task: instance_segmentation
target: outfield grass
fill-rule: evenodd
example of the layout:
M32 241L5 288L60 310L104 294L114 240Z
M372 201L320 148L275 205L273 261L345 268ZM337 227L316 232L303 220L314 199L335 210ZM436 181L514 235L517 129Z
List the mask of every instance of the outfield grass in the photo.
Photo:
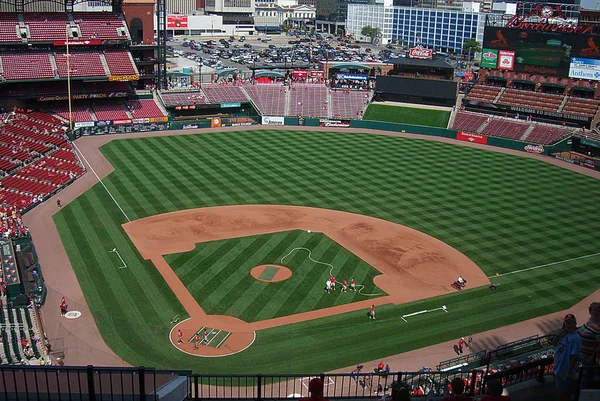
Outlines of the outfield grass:
M417 229L438 238L466 254L490 276L543 265L547 266L493 279L501 284L496 292L481 287L399 306L387 305L377 308L377 322L366 319L363 310L258 332L256 342L247 351L225 358L197 358L178 352L167 340L171 317L186 314L151 262L142 260L120 225L127 221L104 188L99 183L55 214L55 221L84 294L107 344L130 364L218 373L319 372L380 358L568 308L598 288L600 280L600 257L579 258L597 252L600 235L596 222L597 205L589 200L600 199L600 181L538 161L442 143L401 138L347 133L256 130L250 131L121 140L109 143L101 149L116 169L103 182L131 220L171 211L208 206L243 204L276 204L309 206L341 210L381 218ZM404 322L398 317L419 310L436 308L446 304L450 313L427 313ZM119 270L108 251L116 245L129 268ZM314 352L325 344L336 349L335 359L330 353Z
M408 124L434 127L447 128L448 123L450 116L450 112L448 111L429 109L398 106L371 103L364 115L363 120L369 120Z
M309 233L298 230L262 235L245 237L198 244L193 251L165 256L165 258L198 303L207 314L227 315L237 317L247 322L263 320L375 298L364 294L387 294L373 284L374 277L380 273L368 264L322 233ZM271 283L258 281L249 274L253 267L270 263L286 266L293 272L288 280ZM359 285L366 285L360 292L351 291L341 294L338 285L336 293L328 294L323 290L331 272L340 283L345 277L349 283L353 276ZM311 258L322 263L316 263L310 259L307 251L295 248L311 249ZM322 265L326 262L334 266Z

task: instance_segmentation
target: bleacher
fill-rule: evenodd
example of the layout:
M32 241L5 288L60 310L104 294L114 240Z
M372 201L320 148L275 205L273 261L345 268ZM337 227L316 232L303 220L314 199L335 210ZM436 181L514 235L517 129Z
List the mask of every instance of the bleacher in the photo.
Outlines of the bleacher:
M0 13L0 42L6 42L21 43L22 39L17 32L17 28L19 24L18 15L13 13Z
M285 115L285 110L286 94L284 91L284 87L280 84L261 84L259 85L249 85L244 87L244 89L263 115L274 116L281 116Z
M2 71L0 74L6 80L25 80L48 79L54 78L54 73L49 53L33 53L5 54L0 55L0 62L2 65Z
M490 117L486 115L468 112L462 111L458 111L456 114L453 125L453 128L460 131L464 131L476 133L479 129Z
M70 76L73 77L106 76L106 72L104 69L99 53L95 52L70 52L69 57ZM67 54L56 52L54 56L59 78L68 78L67 59Z
M131 56L129 52L124 50L104 50L104 56L109 69L111 75L137 75L138 73L137 69L133 63Z
M564 95L554 95L534 92L514 89L506 89L499 99L497 103L542 110L557 112L564 98Z
M166 117L163 112L153 99L140 99L138 100L131 100L126 103L128 109L130 113L134 119L145 118L161 118Z
M68 14L64 13L56 13L30 14L26 13L22 15L24 23L28 29L27 42L42 42L65 41L67 36L67 27L70 23Z
M164 92L160 93L160 96L164 105L167 107L200 104L206 104L209 102L203 92L197 91L195 92L171 92L173 93Z
M119 100L120 101L103 102L93 103L92 108L95 115L99 121L131 120L131 118L126 111L124 102Z
M122 18L113 13L107 12L90 12L86 13L73 13L73 20L74 24L78 25L81 33L79 39L84 40L100 39L101 40L127 40L131 39L125 22Z
M202 85L202 90L210 103L242 102L247 102L248 100L246 96L240 87L227 85L209 84Z
M93 116L92 118L91 110L88 106L80 104L72 104L71 110L72 122L90 122L94 121ZM52 111L57 115L65 119L65 120L69 120L69 109L67 104L57 104L52 106Z
M348 92L337 90L330 91L331 99L329 106L331 109L332 116L335 118L339 118L358 119L362 118L363 113L367 106L366 102L370 100L369 91L350 91Z
M518 122L514 122L504 118L492 118L490 122L486 124L484 128L480 133L486 135L516 140L520 140L528 129L530 125L528 124Z
M574 97L568 97L566 102L561 112L568 114L582 115L588 117L593 117L597 112L600 105L600 100L586 99Z
M561 127L555 127L547 125L541 125L537 124L530 132L524 140L530 142L545 145L554 143L572 134L571 130Z
M500 87L481 85L474 85L470 92L469 92L465 98L467 100L477 100L490 103L494 102L496 98L500 92L502 88Z
M292 116L319 117L328 117L327 89L324 85L296 84L298 85L293 85L289 91L289 101L290 107L289 114Z

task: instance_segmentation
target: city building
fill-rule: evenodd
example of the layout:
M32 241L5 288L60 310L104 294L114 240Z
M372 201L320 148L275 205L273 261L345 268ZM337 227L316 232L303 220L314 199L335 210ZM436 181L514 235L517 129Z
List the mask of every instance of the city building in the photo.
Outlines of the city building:
M253 16L255 7L255 0L205 0L205 13L219 15L223 17L223 24L227 25L254 24Z
M204 0L165 0L167 13L172 14L190 14L196 11L200 10L204 8Z
M345 32L345 23L347 16L348 6L351 4L366 4L375 3L375 0L318 0L316 6L316 19L315 23L317 31L341 35Z
M348 16L346 24L346 32L357 38L362 38L361 31L366 26L381 28L381 43L385 44L393 42L406 46L420 45L434 49L444 51L460 52L466 39L473 39L482 44L486 18L484 13L447 9L438 9L392 6L392 0L386 0L386 4L370 4L366 5L352 4L348 5Z
M298 28L303 29L315 19L315 6L292 4L282 4L283 2L279 0L279 4L267 3L256 4L254 18L255 27L258 32L275 32L280 30L280 26L286 25L291 28Z

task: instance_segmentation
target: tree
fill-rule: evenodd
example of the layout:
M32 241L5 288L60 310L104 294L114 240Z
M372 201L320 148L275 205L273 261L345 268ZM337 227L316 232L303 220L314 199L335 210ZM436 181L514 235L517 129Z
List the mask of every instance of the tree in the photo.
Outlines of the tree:
M473 59L473 55L478 52L479 52L483 49L482 48L480 43L473 39L467 39L464 44L463 47L463 54L467 54L469 55L471 60Z
M381 31L381 29L379 28L375 28L370 26L366 26L362 28L361 33L363 36L367 36L370 37L372 44L374 41L374 39L378 37Z

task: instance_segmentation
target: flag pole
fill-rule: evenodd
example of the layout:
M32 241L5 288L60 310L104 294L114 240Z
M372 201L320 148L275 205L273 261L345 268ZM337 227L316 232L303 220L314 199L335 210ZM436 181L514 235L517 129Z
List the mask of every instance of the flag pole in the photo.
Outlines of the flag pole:
M69 26L67 23L66 28L66 52L67 74L67 81L68 97L69 119L69 128L72 133L73 127L72 109L71 94L70 70L70 65L69 42Z

